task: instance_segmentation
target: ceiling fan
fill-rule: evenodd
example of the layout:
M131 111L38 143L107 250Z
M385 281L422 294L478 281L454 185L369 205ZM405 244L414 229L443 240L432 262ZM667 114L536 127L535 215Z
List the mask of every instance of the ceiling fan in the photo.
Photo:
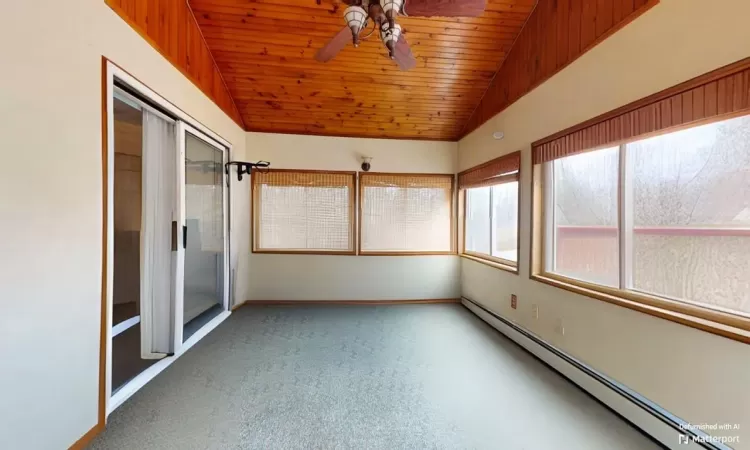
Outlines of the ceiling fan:
M320 62L326 62L332 59L351 41L355 47L359 46L360 39L365 39L378 30L381 40L388 50L390 58L396 62L401 70L408 70L416 66L416 61L402 32L400 25L396 23L396 19L399 14L412 17L475 17L481 15L485 8L486 0L343 0L348 6L343 13L347 25L316 53L315 59ZM361 32L367 29L370 20L375 27L368 35L360 36Z

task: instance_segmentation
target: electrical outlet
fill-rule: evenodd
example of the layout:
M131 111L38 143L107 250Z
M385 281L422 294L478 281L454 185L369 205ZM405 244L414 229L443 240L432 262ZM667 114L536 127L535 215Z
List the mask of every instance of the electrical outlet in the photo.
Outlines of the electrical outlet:
M561 335L565 335L565 330L564 325L562 319L558 319L556 323L555 330L556 333Z
M537 304L532 304L532 316L534 319L538 319L539 317L539 309Z
M517 309L517 296L514 294L512 294L511 297L511 308L513 309Z

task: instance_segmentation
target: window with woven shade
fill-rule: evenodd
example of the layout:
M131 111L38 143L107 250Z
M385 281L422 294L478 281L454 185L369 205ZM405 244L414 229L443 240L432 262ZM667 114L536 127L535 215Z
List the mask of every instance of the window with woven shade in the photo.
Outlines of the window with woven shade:
M360 178L360 215L361 237L360 253L365 254L389 253L404 254L440 254L453 252L453 195L454 175L437 174L393 174L361 173Z
M336 254L354 254L354 212L355 172L330 172L283 170L269 170L253 172L253 212L254 230L253 251L259 252L317 253Z
M520 151L493 160L458 174L459 188L463 196L463 215L464 219L463 236L463 255L498 263L504 268L517 272L518 250L519 188Z
M634 102L532 144L533 178L533 215L531 276L536 280L745 342L750 342L750 212L750 58Z

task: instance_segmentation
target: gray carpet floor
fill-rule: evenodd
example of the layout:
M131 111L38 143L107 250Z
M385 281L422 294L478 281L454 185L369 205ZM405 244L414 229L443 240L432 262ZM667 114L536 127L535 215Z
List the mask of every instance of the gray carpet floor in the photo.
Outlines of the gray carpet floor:
M94 449L539 449L658 449L652 441L458 304L437 305L243 307L111 415L106 430L91 444Z

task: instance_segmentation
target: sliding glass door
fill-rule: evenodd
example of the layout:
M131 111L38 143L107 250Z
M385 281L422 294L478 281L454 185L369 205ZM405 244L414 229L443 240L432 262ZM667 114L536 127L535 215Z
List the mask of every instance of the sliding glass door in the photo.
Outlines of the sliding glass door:
M224 170L226 151L223 147L187 124L180 123L179 130L181 184L180 201L182 209L183 255L183 288L181 294L181 319L177 324L182 326L181 342L185 340L228 307L228 281L227 202L226 176Z
M204 133L129 90L113 85L110 92L108 111L108 130L110 134L107 157L107 233L109 334L107 372L108 411L111 411L197 341L228 314L229 297L228 184L224 168L228 158L228 149Z

